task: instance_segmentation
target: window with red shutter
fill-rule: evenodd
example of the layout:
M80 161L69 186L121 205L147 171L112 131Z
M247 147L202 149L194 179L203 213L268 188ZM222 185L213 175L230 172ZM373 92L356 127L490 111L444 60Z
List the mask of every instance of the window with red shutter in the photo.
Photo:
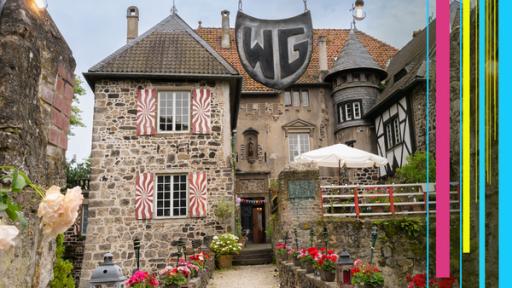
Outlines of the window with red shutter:
M206 217L207 209L207 174L204 172L193 172L189 174L189 217L195 218Z
M205 87L201 87L193 90L192 93L192 133L197 134L211 134L211 109L212 93L210 89Z
M153 218L153 210L154 188L154 175L151 173L141 173L136 175L136 187L135 208L136 220L148 220Z
M139 89L137 92L137 109L136 126L136 130L137 136L148 135L156 135L156 103L157 93L156 89Z

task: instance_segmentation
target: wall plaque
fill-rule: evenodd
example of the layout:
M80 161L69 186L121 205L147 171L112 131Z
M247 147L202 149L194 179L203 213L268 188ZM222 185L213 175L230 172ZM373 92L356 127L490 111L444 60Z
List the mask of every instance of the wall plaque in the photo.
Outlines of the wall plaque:
M316 195L317 188L316 181L312 180L292 180L288 181L288 196L290 200L297 199L314 199Z

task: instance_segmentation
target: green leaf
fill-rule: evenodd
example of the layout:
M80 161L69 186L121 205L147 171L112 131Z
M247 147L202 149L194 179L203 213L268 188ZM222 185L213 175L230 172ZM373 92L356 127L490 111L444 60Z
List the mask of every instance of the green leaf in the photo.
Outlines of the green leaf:
M8 206L6 205L8 204L0 202L0 212L2 212L6 210Z
M19 208L16 204L12 203L7 203L7 207L5 211L5 212L8 216L10 220L15 221L19 220L18 219L18 216Z
M25 214L21 211L17 211L16 213L17 215L18 221L22 228L26 228L28 226L28 222L24 215Z
M24 176L23 178L23 175L20 175L16 169L13 173L12 177L12 181L11 188L13 192L21 192L27 185L27 183Z

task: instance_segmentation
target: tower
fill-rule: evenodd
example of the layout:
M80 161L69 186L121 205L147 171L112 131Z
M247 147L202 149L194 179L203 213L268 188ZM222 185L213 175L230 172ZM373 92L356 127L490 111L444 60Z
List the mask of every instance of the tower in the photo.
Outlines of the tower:
M334 122L335 128L335 136L338 143L346 144L373 153L377 153L375 129L371 119L365 119L365 113L374 105L379 94L379 86L381 81L386 78L387 74L375 61L366 48L360 41L356 30L352 29L349 33L348 39L344 47L341 51L333 67L327 74L324 81L332 84L332 95L336 118Z

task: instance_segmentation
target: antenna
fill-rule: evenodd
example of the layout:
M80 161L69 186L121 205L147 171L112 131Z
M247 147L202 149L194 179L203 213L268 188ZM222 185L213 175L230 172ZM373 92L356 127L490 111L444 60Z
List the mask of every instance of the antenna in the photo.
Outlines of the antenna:
M171 11L171 12L173 15L177 13L178 11L175 4L175 0L173 0L173 5Z

